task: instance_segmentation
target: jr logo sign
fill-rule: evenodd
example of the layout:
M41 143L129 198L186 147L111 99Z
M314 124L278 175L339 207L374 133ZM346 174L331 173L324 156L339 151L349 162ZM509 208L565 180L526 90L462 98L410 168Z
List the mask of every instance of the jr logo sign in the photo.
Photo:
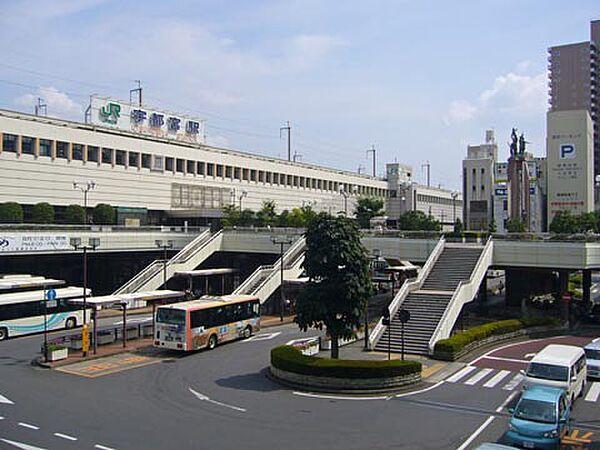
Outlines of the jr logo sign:
M571 159L575 158L576 154L575 147L573 144L561 144L559 150L559 159Z
M104 106L100 108L99 115L102 121L112 124L116 124L120 115L121 107L119 104L111 102Z

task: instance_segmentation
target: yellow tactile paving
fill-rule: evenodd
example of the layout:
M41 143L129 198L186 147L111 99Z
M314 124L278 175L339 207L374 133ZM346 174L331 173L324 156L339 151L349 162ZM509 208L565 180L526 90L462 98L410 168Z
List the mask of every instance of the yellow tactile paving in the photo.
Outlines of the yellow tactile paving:
M72 374L89 378L94 378L122 371L157 363L162 361L162 358L157 358L131 354L132 353L125 353L94 360L81 362L62 367L55 369L61 372Z

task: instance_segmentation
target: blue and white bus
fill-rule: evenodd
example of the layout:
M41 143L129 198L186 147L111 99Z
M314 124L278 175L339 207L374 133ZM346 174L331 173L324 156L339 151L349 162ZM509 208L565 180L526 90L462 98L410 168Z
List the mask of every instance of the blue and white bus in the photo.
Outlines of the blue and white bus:
M70 329L83 325L83 308L79 305L70 304L69 300L76 299L83 297L83 288L75 287L56 288L56 299L47 301L46 306L44 299L45 290L27 291L0 295L0 341L9 338L43 332L45 327L44 319L46 316L46 326L48 331L54 331L60 329ZM89 322L90 311L88 311L87 317ZM88 289L88 296L92 291Z

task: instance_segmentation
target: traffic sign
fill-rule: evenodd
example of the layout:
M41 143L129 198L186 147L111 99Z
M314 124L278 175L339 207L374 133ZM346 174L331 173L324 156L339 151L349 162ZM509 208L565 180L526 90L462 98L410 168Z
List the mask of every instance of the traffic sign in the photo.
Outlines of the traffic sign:
M405 323L409 321L411 316L409 311L404 309L400 309L398 312L398 318L401 323Z
M55 300L57 296L56 290L52 288L45 292L45 299L48 300Z

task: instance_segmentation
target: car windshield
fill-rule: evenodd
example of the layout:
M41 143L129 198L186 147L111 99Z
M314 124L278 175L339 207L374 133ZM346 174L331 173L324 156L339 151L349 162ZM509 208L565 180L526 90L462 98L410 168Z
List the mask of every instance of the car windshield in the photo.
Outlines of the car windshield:
M527 371L527 376L531 377L556 381L568 381L568 367L537 363L531 363Z
M519 403L514 413L514 417L524 420L546 423L556 423L556 409L554 403L528 399L522 399Z
M156 320L160 323L164 323L176 325L185 325L185 311L181 310L165 308L159 308L157 314Z
M600 360L600 350L590 349L585 349L585 355L587 359L596 360Z

